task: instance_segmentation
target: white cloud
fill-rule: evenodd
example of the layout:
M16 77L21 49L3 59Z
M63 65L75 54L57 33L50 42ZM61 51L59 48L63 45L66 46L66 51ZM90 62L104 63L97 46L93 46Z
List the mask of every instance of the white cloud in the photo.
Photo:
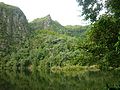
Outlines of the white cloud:
M3 3L9 4L20 7L25 14L28 20L30 21L36 18L44 17L45 16L49 14L50 14L53 20L57 20L59 22L63 25L77 25L84 24L80 16L79 18L78 15L80 15L80 11L79 13L80 8L79 8L77 3L76 0L0 0L0 2L5 2Z

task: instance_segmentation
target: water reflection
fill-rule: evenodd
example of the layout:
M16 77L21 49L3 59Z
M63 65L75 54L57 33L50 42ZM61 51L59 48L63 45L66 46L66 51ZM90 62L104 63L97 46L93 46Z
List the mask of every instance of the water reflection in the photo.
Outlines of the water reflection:
M54 74L50 72L29 72L27 71L23 72L3 71L1 72L0 73L0 90L108 90L108 88L115 88L117 89L115 90L120 90L116 88L119 88L120 86L120 73L116 72L89 72L82 74L78 74L73 76L69 75L70 76L63 74Z

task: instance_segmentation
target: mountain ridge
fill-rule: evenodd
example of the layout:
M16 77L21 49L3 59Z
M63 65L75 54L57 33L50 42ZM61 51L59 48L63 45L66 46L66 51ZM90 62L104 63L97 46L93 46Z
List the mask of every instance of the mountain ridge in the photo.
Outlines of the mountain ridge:
M50 15L50 14L46 16L41 18L37 18L30 22L29 25L32 31L33 30L52 30L59 33L63 34L67 34L67 35L80 37L83 33L84 35L84 32L86 32L88 28L88 26L75 25L71 25L63 26L57 21L52 20L51 16Z

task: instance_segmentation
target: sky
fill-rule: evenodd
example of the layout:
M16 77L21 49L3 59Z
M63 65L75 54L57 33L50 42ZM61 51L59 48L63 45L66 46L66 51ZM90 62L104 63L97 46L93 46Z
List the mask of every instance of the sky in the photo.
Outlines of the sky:
M23 11L27 18L29 22L35 19L36 18L40 18L48 15L49 13L54 21L55 20L56 20L63 25L85 25L88 23L84 21L82 16L81 18L80 16L81 12L81 8L79 7L78 6L78 2L77 4L76 0L0 0L0 2L3 2L7 4L13 5L18 7Z

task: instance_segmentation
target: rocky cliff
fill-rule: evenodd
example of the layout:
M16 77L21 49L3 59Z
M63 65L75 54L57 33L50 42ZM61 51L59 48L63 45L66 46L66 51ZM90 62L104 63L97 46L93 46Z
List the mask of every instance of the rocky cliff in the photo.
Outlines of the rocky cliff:
M26 17L22 11L18 7L7 5L1 2L0 5L0 56L3 56L14 50L10 50L13 49L15 49L15 47L19 47L23 42L29 33L28 27L28 23Z
M62 26L59 22L52 20L51 16L49 15L46 16L42 18L38 18L29 23L29 25L31 28L31 30L51 30L56 31L62 33L63 31L64 30L65 30L64 26Z
M49 28L52 23L52 20L50 15L47 15L43 23L44 28L43 26L44 30L45 29Z
M49 29L50 28L52 24L52 20L50 15L48 15L42 18L38 18L34 20L31 22L29 23L31 24L29 24L32 30L38 30Z

